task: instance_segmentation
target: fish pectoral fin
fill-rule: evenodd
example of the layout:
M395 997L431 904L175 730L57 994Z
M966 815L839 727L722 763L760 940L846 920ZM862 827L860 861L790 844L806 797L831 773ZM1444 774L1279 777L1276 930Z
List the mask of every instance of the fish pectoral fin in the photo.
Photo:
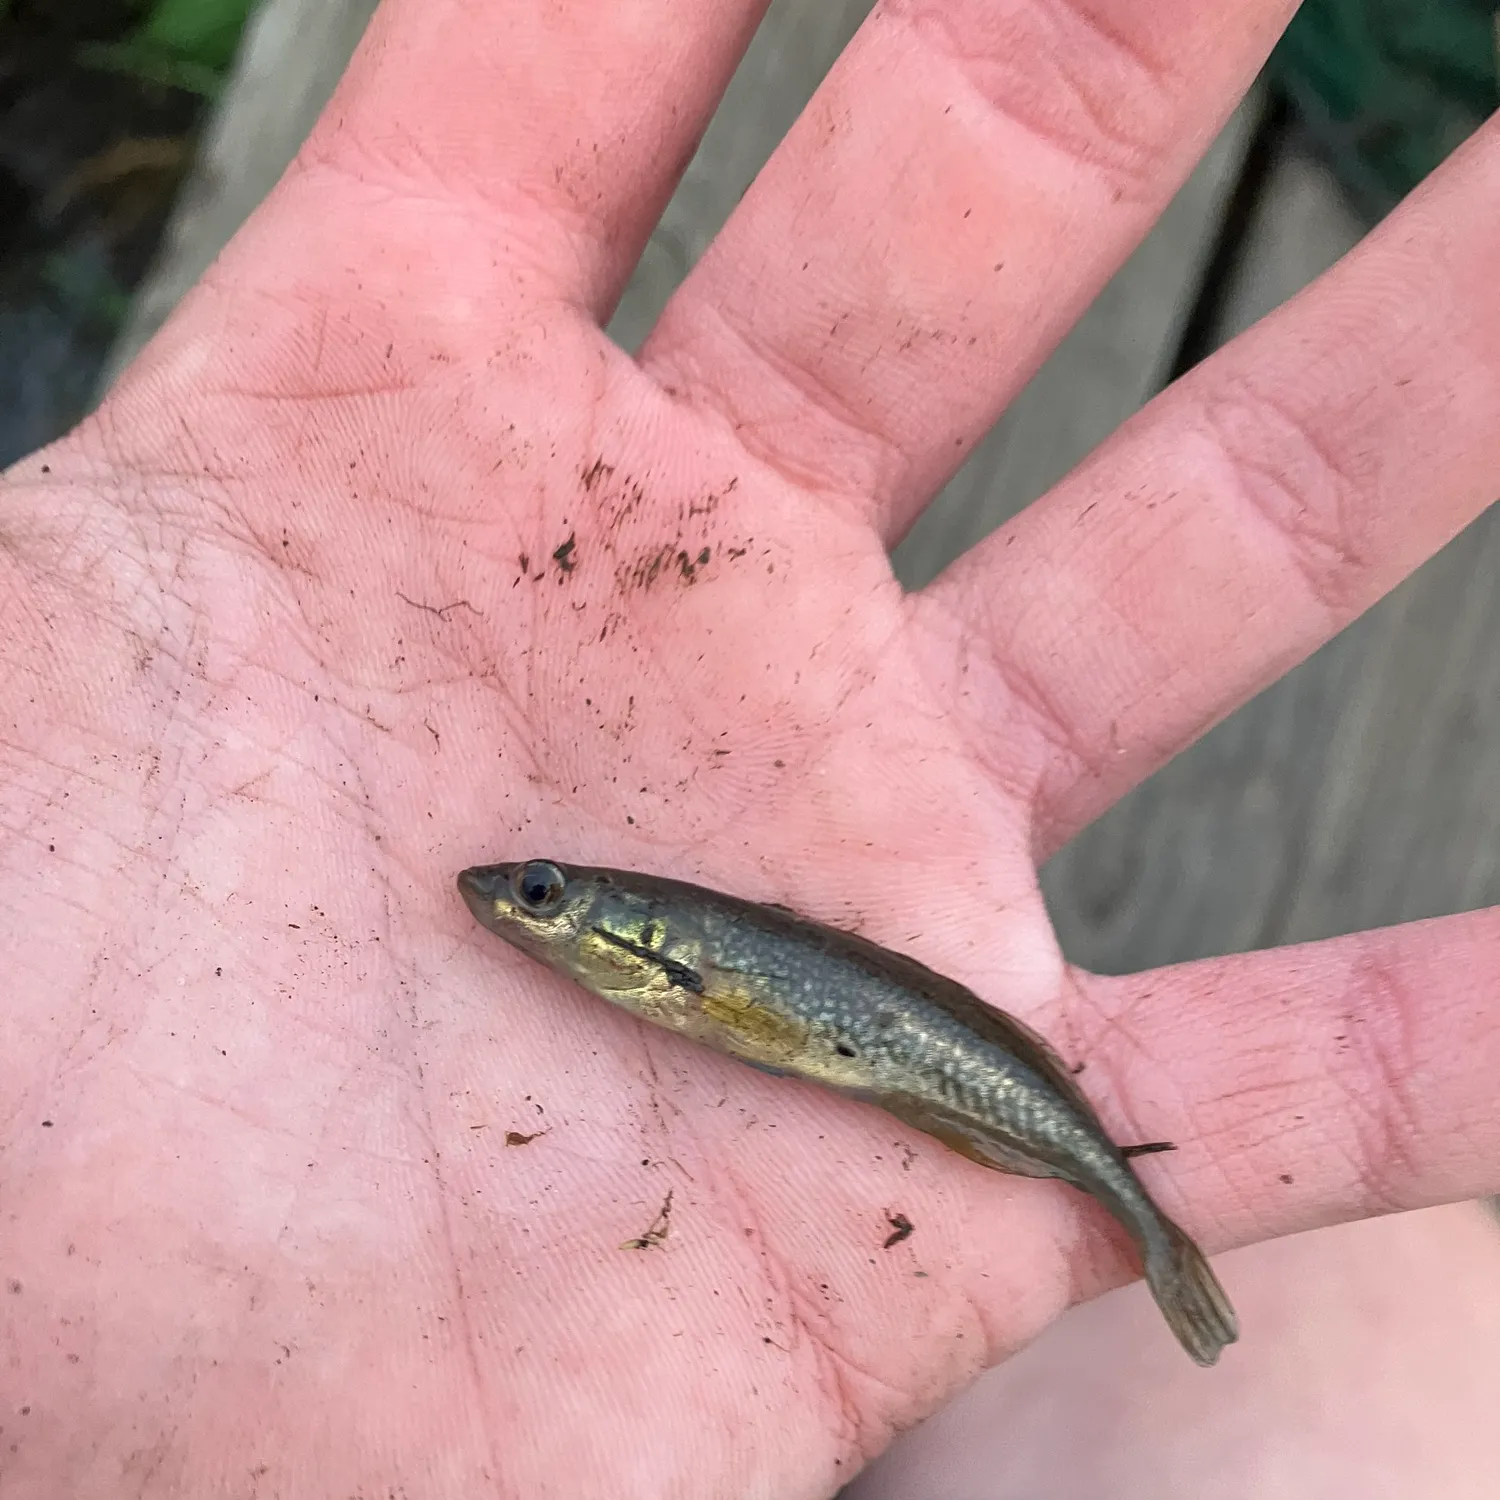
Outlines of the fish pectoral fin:
M1049 1166L968 1123L960 1121L918 1102L880 1100L882 1107L925 1134L930 1135L958 1154L987 1168L1013 1175L1035 1178L1053 1178L1060 1175Z
M751 979L765 982L788 983L790 976L760 968L753 968L742 965L736 965L720 961L714 964L714 974L732 976L736 979Z

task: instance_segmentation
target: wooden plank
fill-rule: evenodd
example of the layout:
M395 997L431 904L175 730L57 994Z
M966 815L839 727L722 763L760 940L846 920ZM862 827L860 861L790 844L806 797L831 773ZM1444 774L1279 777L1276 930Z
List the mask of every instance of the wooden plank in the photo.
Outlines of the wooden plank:
M1317 655L1225 722L1081 835L1044 871L1044 887L1070 957L1102 972L1122 972L1186 959L1317 937L1500 902L1500 654L1492 645L1500 636L1500 515L1495 510ZM1246 244L1219 335L1228 337L1299 289L1356 242L1362 230L1321 167L1289 154L1276 165Z
M1265 104L1258 89L1241 105L1146 239L1141 243L894 552L893 564L907 588L921 588L953 559L1051 487L1160 388L1170 370L1206 264L1214 252L1222 216Z
M1343 635L1172 763L1069 846L1044 872L1044 887L1069 956L1102 972L1126 972L1162 963L1321 937L1500 902L1500 652L1500 599L1492 584L1500 569L1500 513L1494 510Z

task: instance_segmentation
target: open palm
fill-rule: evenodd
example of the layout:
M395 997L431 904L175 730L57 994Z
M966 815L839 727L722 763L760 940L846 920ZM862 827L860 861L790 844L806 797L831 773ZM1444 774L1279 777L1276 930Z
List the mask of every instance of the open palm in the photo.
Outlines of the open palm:
M1482 509L1500 464L1500 134L1482 135L1325 282L1170 390L1057 490L915 597L895 586L885 551L1149 224L1275 39L1288 5L1005 3L882 4L633 362L599 330L759 11L758 4L388 1L321 129L288 178L93 420L12 472L0 497L0 674L5 792L0 844L0 1200L6 1278L0 1468L14 1494L806 1496L828 1493L905 1424L1133 1264L1106 1219L1068 1189L990 1175L872 1110L737 1067L577 994L475 928L451 886L461 865L540 854L641 868L784 902L912 953L1043 1028L1073 1062L1116 1139L1171 1138L1181 1149L1142 1168L1166 1209L1212 1248L1496 1187L1499 929L1494 913L1113 981L1065 965L1036 890L1036 862L1228 710L1344 625Z

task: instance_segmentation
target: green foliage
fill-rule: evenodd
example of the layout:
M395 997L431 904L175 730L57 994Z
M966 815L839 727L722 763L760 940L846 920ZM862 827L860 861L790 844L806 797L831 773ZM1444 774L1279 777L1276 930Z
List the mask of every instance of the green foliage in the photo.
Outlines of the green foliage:
M1269 69L1333 157L1342 176L1355 195L1377 212L1388 208L1432 170L1500 104L1494 0L1306 0L1272 57Z
M216 94L234 54L255 0L155 0L144 6L141 22L128 38L115 42L88 44L79 49L78 58L86 65L207 96Z
M123 326L131 305L130 295L97 256L84 252L61 250L48 255L40 268L42 284L50 291L57 304L79 319L113 331Z
M218 71L225 69L233 59L244 25L255 0L155 0L136 36L139 41L167 56Z

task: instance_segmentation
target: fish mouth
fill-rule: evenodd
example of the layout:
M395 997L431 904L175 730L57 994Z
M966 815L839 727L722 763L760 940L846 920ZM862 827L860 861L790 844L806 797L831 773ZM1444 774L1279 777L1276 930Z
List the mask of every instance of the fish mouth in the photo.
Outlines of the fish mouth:
M482 924L488 926L493 922L497 899L508 896L509 879L513 866L506 864L465 868L457 877L457 887L472 915Z

